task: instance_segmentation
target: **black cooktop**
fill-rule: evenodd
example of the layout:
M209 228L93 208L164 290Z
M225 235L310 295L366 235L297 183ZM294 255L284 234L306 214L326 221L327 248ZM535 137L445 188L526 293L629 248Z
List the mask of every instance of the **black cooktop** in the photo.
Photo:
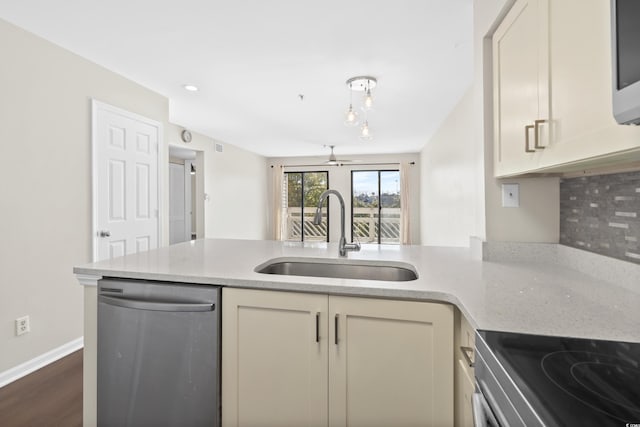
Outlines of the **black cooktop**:
M484 340L516 384L529 403L547 424L565 426L624 426L628 423L640 425L640 343L605 341L486 331L478 331Z

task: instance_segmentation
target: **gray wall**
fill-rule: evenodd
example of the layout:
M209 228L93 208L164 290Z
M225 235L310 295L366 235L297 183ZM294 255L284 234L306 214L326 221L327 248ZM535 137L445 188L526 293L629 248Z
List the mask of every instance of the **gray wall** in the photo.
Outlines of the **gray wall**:
M640 264L640 171L615 174L563 179L560 185L560 243L565 245Z

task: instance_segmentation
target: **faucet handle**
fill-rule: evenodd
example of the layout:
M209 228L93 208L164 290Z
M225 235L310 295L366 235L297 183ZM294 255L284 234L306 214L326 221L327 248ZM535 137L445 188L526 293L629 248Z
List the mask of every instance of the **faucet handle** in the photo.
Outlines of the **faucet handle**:
M354 243L345 243L344 247L345 251L359 251L361 248L360 244L356 242L352 242Z

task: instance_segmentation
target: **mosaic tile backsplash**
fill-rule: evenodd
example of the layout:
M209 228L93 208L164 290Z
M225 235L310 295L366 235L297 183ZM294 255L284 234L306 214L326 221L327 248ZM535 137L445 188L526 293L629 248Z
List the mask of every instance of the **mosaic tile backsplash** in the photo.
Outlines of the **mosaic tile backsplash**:
M560 184L560 243L569 246L628 261L640 264L640 172L623 173L563 179Z

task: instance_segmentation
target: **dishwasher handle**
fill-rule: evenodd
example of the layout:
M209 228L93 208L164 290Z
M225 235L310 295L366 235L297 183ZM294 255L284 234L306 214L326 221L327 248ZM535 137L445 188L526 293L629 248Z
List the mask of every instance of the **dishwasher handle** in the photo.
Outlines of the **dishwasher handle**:
M120 297L99 295L98 297L98 301L106 304L132 309L153 311L176 312L206 312L215 310L215 304L211 303L187 303L175 302L157 301L139 300Z

